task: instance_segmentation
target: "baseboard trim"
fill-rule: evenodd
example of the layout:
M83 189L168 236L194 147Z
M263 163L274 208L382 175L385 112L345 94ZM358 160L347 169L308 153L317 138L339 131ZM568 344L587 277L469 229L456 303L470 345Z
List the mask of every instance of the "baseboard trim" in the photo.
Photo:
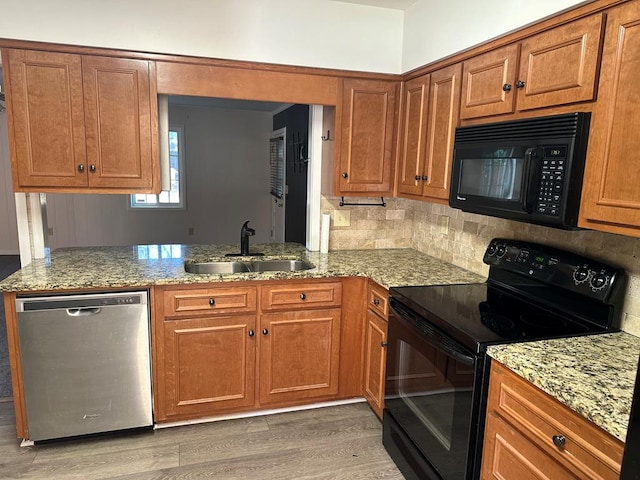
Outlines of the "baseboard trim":
M160 429L172 427L208 423L226 420L255 417L259 416L270 415L315 409L320 408L367 402L363 396L350 399L316 403L291 407L287 407L275 409L244 412L240 412L236 414L229 414L212 417L208 417L190 420L180 421L167 423L155 424L153 429Z

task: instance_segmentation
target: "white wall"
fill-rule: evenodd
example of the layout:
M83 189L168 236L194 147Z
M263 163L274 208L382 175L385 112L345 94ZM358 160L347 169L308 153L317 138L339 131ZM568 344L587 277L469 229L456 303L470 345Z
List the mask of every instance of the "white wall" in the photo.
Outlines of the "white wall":
M8 38L201 56L311 66L398 73L401 65L403 11L323 0L185 0L177 2L166 0L118 0L98 1L76 0L3 0L0 21L1 37Z
M7 121L6 111L0 113L0 255L17 255L19 250L15 203L10 166L10 158L8 142Z
M402 72L408 71L513 30L560 11L584 2L580 0L484 0L480 1L458 0L439 1L429 0L419 0L405 11L404 22Z
M146 244L163 243L239 243L242 223L249 219L256 233L251 242L268 242L271 224L271 197L269 193L269 137L272 130L272 114L268 112L170 105L170 123L184 124L187 202L187 209L182 211L131 210L127 208L128 196L124 195L47 194L48 227L55 229L49 239L49 247ZM194 227L194 236L188 236L188 227Z

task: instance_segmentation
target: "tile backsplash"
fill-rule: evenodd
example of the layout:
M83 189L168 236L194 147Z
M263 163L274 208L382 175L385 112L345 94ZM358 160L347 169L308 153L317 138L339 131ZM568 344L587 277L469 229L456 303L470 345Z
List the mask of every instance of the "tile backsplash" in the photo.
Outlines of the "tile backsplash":
M488 242L495 237L512 238L531 241L573 251L624 269L629 277L624 299L621 327L626 332L640 336L640 238L635 238L587 230L567 231L468 213L442 205L396 198L385 199L388 207L339 207L339 198L323 197L321 207L323 213L332 213L330 249L381 248L403 248L410 247L482 275L487 275L488 267L481 261ZM343 226L335 225L336 215ZM376 199L360 199L366 203Z

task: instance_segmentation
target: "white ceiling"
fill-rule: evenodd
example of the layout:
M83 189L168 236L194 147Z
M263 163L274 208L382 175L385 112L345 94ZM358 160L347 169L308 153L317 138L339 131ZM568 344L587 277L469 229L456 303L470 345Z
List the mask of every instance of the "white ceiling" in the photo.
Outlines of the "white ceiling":
M345 3L349 3L366 5L387 8L401 10L405 10L418 0L329 0L332 1L339 1Z

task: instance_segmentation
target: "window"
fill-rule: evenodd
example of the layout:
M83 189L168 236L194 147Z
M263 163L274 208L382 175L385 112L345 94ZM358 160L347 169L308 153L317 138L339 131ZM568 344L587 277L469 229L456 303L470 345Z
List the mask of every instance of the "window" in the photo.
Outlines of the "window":
M274 132L270 140L270 194L282 200L285 192L285 147L286 129L284 128Z
M132 194L130 200L130 206L133 208L154 208L158 209L185 208L184 195L185 197L184 164L184 143L183 130L181 126L170 126L169 131L169 154L170 176L170 189L159 194Z

